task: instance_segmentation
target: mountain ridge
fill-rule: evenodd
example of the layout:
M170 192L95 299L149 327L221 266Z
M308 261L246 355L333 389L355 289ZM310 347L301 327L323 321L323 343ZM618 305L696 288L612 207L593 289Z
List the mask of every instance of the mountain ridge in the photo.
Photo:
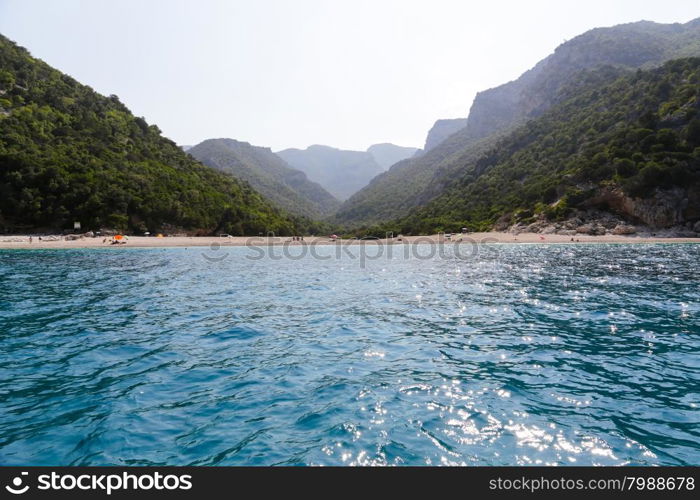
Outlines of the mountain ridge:
M341 203L318 184L308 180L306 174L290 166L281 158L272 152L271 148L254 146L247 142L227 138L207 139L191 148L186 152L206 165L245 181L249 183L265 197L276 205L293 214L319 219L331 214Z
M515 80L478 93L473 102L465 126L422 155L396 165L386 173L376 177L364 188L345 201L336 214L336 222L356 226L370 224L401 217L413 208L423 205L439 193L434 186L450 184L450 176L457 175L461 164L482 153L485 143L492 142L530 119L538 116L556 103L559 90L581 71L607 64L613 64L630 68L659 65L668 59L693 54L700 55L700 18L684 24L668 25L648 22L634 23L590 30L566 42Z
M457 231L463 227L478 231L490 229L567 234L631 234L637 230L629 224L640 224L650 230L676 228L676 234L695 235L700 232L700 58L670 60L660 67L647 70L635 70L607 67L587 71L578 81L563 89L558 103L538 118L532 119L491 144L486 153L471 158L461 170L461 175L425 205L412 209L407 216L380 228L407 233Z
M240 235L271 231L283 234L295 234L306 224L271 206L247 184L202 165L186 154L172 141L162 136L159 128L132 114L116 95L103 96L31 55L26 50L0 34L0 228L10 232L44 229L53 231L71 228L78 220L84 229L110 228L135 232L159 232L186 231L199 234L222 232Z
M398 146L391 143L380 143L372 145L366 150L383 169L386 170L401 160L414 156L419 150L419 148Z
M275 153L294 168L303 171L310 179L319 184L341 201L346 199L365 186L371 179L380 174L388 168L396 158L412 156L418 149L408 148L387 143L371 145L367 151L360 151L344 150L320 144L311 145L305 149L289 148Z

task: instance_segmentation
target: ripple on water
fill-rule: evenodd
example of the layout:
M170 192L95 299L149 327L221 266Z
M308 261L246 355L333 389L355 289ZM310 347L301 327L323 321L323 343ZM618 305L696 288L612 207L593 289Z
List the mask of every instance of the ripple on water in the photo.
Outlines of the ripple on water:
M700 460L700 296L697 245L503 245L461 260L450 255L421 260L400 255L367 261L364 269L347 253L337 259L248 260L258 254L246 248L227 248L229 258L215 264L185 249L110 251L1 251L0 265L0 464L149 465L219 464L474 465L698 464Z

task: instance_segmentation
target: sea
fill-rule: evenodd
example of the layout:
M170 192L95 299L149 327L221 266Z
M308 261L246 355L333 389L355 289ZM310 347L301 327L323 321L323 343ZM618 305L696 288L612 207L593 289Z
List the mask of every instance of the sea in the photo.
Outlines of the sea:
M205 247L154 249L0 250L0 465L700 465L700 244L577 244L524 244L363 246Z

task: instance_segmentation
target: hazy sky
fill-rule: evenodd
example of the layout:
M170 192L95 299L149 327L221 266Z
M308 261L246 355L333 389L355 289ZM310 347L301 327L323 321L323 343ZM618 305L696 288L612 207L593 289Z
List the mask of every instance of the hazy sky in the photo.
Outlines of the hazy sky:
M427 132L437 118L465 117L476 92L512 80L553 51L557 45L591 28L645 19L660 22L684 22L700 16L699 0L506 1L388 0L166 0L0 0L0 31L48 63L102 93L117 94L134 113L159 126L166 135L180 144L193 144L210 137L229 137L277 149L322 144L359 150L379 141L422 148Z

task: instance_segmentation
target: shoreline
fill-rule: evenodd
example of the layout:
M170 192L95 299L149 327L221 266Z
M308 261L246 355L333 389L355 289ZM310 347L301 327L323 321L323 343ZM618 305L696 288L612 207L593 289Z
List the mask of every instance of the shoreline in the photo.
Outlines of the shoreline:
M679 243L700 243L700 238L687 238L648 236L603 235L595 236L581 234L574 236L552 234L526 233L485 232L483 233L457 234L448 239L442 235L418 236L406 236L402 238L368 240L344 239L333 240L327 237L305 237L304 241L292 241L291 237L168 237L163 238L139 236L131 236L126 244L115 245L103 243L104 237L92 238L88 237L71 240L38 241L38 237L33 237L33 242L29 243L29 235L0 236L0 249L81 249L104 248L169 248L210 247L218 245L222 247L267 246L333 245L386 244L398 245L415 244L578 244L605 243L630 244Z

